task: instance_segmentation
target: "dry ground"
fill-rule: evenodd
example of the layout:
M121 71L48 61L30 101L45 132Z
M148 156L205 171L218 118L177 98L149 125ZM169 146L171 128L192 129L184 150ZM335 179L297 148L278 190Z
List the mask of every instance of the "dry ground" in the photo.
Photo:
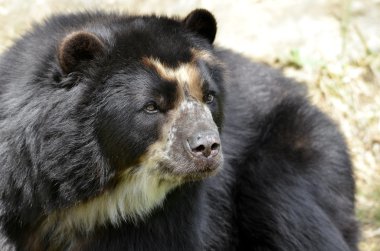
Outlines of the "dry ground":
M11 45L13 40L31 26L32 22L37 22L53 13L95 9L101 9L139 13L153 13L184 16L193 9L201 7L211 10L218 20L219 28L216 43L242 53L249 57L284 69L285 74L305 82L309 86L310 96L314 103L329 114L340 126L350 147L355 166L357 185L357 214L362 224L362 234L361 251L380 251L380 69L380 0L258 0L232 1L182 0L178 1L162 0L139 1L135 0L68 0L60 2L51 0L0 0L0 21L2 25L0 35L0 51Z

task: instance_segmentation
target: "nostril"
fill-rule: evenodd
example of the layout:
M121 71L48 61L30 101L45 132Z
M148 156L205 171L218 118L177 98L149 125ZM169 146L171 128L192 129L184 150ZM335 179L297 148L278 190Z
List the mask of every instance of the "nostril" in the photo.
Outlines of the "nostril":
M206 149L204 145L200 145L194 149L191 149L195 152L202 152L206 150L204 149Z
M218 150L220 146L221 145L217 143L214 143L213 145L212 143L211 150Z

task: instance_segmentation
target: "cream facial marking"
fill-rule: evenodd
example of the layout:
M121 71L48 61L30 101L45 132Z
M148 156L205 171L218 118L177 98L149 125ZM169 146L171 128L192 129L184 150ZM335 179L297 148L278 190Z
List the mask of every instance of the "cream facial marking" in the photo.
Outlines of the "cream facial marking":
M187 90L189 93L189 95L198 100L201 101L203 100L202 84L202 79L201 77L195 61L188 63L184 63L175 68L171 68L166 66L161 62L157 59L145 57L142 60L143 64L153 69L164 79L171 81L173 81L179 85L182 90Z
M202 87L203 81L196 61L202 56L208 60L211 60L212 56L203 52L199 51L198 58L193 54L193 61L185 64L181 64L176 68L171 68L166 66L157 59L147 58L143 58L143 63L147 66L155 70L161 77L170 81L174 81L179 87L181 97L176 107L167 114L168 120L161 134L163 138L161 148L161 160L168 160L164 163L170 163L170 160L176 159L175 167L169 165L170 171L171 173L179 176L184 175L186 176L189 172L194 171L193 173L196 177L197 167L195 162L190 162L186 159L182 157L176 156L177 151L176 150L182 145L183 135L176 133L178 129L183 130L183 128L191 128L196 123L204 121L212 122L215 131L218 131L217 127L213 122L213 118L209 107L204 103ZM187 157L191 159L192 155ZM186 151L184 154L188 154Z
M193 56L193 61L198 59L199 60L203 60L207 62L207 63L214 64L218 64L219 62L219 60L214 56L207 51L205 50L201 50L193 48L192 47L191 52Z

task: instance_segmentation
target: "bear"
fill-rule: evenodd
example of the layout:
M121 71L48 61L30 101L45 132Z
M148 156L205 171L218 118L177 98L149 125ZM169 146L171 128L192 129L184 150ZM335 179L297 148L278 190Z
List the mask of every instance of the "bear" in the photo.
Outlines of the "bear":
M358 228L355 216L355 188L351 161L345 141L334 122L307 100L307 89L268 66L254 62L232 51L214 45L217 28L215 17L208 10L196 9L183 18L152 15L139 16L119 13L89 12L56 15L35 26L2 55L0 61L0 250L280 250L357 251Z

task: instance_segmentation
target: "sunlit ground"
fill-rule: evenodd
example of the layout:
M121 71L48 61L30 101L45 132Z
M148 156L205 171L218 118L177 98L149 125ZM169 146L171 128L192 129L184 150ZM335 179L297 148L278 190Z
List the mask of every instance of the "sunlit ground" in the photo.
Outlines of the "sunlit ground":
M362 228L361 251L380 251L380 56L380 0L299 0L283 1L279 0L211 1L198 1L182 0L178 1L160 0L141 1L137 0L104 0L100 1L70 0L63 1L43 0L28 1L20 0L0 0L0 51L11 45L13 40L31 26L32 22L37 22L54 13L84 10L102 9L135 13L155 13L184 16L193 9L199 7L207 8L214 13L218 21L219 27L216 43L221 46L231 48L253 59L262 61L284 70L285 74L306 83L309 87L310 97L314 103L329 114L339 125L345 136L350 147L356 173L357 187L357 212Z

